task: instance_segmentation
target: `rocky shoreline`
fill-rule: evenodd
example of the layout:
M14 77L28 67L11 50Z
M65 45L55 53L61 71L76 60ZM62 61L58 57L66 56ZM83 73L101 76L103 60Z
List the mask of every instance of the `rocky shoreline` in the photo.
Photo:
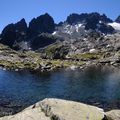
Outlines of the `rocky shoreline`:
M0 45L0 67L4 70L12 70L19 71L23 70L36 71L44 72L45 71L50 71L57 70L62 68L76 70L74 69L79 69L83 70L91 66L112 66L118 68L120 68L120 61L119 54L117 53L112 53L108 56L104 56L109 53L87 53L81 54L74 56L67 57L66 59L44 59L42 58L40 53L39 52L31 51L15 51L8 47L9 46L5 46L1 44Z
M105 113L103 109L96 107L81 103L71 101L56 99L51 98L49 99L44 99L44 100L37 103L29 107L17 114L3 117L0 118L0 120L39 120L37 119L42 120L119 120L120 116L120 111L118 110L114 110Z
M80 62L65 60L52 60L54 61L46 60L42 59L42 63L41 61L39 64L31 62L24 62L26 63L20 62L18 63L7 61L8 60L0 61L1 62L0 64L0 68L3 70L12 70L17 72L18 71L26 71L39 72L43 72L54 71L62 69L75 70L79 69L80 70L84 70L88 68L93 66L96 67L107 67L120 69L120 64L113 61L110 62L105 60L106 61L102 60L104 61L85 61Z

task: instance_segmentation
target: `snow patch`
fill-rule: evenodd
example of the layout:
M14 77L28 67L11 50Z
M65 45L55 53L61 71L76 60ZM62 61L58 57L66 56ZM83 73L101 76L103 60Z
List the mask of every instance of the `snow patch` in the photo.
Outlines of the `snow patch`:
M89 52L92 53L96 53L98 51L95 49L90 49Z
M120 30L120 23L114 22L113 23L109 23L107 24L111 26L116 30Z
M64 31L63 32L71 35L71 34L75 32L79 32L80 28L84 25L82 24L77 24L73 25L65 25L64 27Z
M75 24L76 30L76 32L79 32L79 28L83 25L81 24L77 24L76 26Z
M55 31L51 34L54 35L58 32Z

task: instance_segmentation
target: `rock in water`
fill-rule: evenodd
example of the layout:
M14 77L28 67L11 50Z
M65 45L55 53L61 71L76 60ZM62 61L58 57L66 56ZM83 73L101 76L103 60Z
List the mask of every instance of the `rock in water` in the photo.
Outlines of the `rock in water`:
M15 115L6 117L0 118L0 120L102 120L104 117L104 113L102 109L92 106L76 102L63 100L57 99L46 99L40 102L36 103L36 105L34 105ZM34 106L36 107L33 107Z

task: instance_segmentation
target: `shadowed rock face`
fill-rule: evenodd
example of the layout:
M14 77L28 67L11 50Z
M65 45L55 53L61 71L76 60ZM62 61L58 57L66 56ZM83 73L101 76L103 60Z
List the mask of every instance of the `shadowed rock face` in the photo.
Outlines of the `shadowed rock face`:
M97 27L98 22L99 24L99 18L97 14L93 14L89 17L87 17L86 22L85 29L88 30L90 29L95 30Z
M52 33L55 29L55 24L53 19L50 15L46 13L46 14L40 16L31 20L31 22L29 24L29 30L30 34L32 34L35 33L33 34L38 33Z
M104 24L105 23L101 23L99 26L99 30L103 33L107 34L111 34L114 33L115 30L114 29L112 26Z
M97 14L92 14L91 16L86 19L85 29L87 30L92 29L93 30L97 30L103 33L108 34L110 33L111 35L114 31L114 28L113 27L106 24L106 22L112 22L108 19L106 19L108 18L104 16L106 15L100 16Z
M13 45L15 42L16 41L24 40L24 36L26 35L27 29L27 25L25 21L25 19L23 19L21 20L15 24L13 24L13 23L6 26L3 30L1 36L2 38L1 43L2 43L11 47L13 47Z
M54 31L55 27L54 21L52 17L48 14L47 13L45 14L40 16L35 19L35 18L30 22L29 27L28 29L27 24L25 21L25 19L21 19L20 21L15 24L10 24L5 27L2 32L1 36L2 40L1 38L1 43L2 43L9 46L14 49L17 50L22 49L21 45L21 42L24 43L26 42L24 41L29 41L29 43L33 49L37 49L43 47L52 43L56 41L55 40L52 36L51 34L51 36L47 34L48 33L52 33ZM40 33L45 33L46 33L46 35L44 34L44 35ZM22 46L24 46L27 44L23 44ZM28 48L28 46L25 47ZM24 47L23 48L24 50Z
M75 13L68 16L66 22L70 24L73 24L79 22L83 22L81 23L87 22L85 21L91 18L93 19L93 18L97 20L99 20L105 23L113 22L112 21L112 20L108 18L107 17L105 14L101 15L100 14L95 12L96 13L91 13L89 14L85 13L79 14L75 14Z
M32 39L31 43L31 47L33 50L37 50L38 49L46 46L55 42L56 42L57 39L53 36L49 34L43 33L36 36L36 37Z
M37 103L34 105L17 114L12 116L0 118L0 120L102 120L104 117L104 113L102 109L92 106L84 104L71 101L62 100L58 99L46 99L42 101Z
M105 14L101 15L98 13L91 13L89 14L86 13L82 14L78 15L80 14L72 14L69 16L68 16L66 21L67 23L72 25L73 24L81 23L85 25L85 29L88 30L96 30L101 31L101 32L106 34L107 33L113 33L114 31L114 29L110 26L107 25L107 23L109 23L113 22L111 19L107 18L107 16Z
M21 32L26 32L27 30L27 24L24 18L20 20L20 21L15 24L15 27L16 31Z
M74 14L76 13L69 15L67 18L66 22L69 24L71 24L79 22L84 22L88 16L88 14L87 13L83 14L85 13L78 15L80 14Z
M2 38L1 43L2 43L11 47L12 47L13 43L14 44L16 37L15 27L14 24L10 24L8 25L3 29L2 33L1 37L2 35Z
M119 15L115 21L116 22L120 23L120 17Z

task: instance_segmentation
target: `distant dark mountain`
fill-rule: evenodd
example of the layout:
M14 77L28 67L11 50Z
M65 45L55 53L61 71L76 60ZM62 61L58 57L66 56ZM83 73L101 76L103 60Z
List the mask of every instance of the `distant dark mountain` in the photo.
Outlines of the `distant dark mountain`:
M13 24L13 23L6 26L3 30L1 34L2 39L1 42L2 43L11 47L12 47L16 40L18 42L22 40L23 42L25 39L25 38L27 30L27 25L25 21L25 19L23 19L21 20L15 24Z
M3 30L1 35L2 39L1 42L2 43L11 47L12 47L12 46L14 43L16 39L16 34L15 25L14 24L10 24L6 26Z
M34 36L34 34L47 33L52 33L55 29L55 24L53 18L47 13L45 14L40 16L36 18L33 18L29 24L29 28L28 28L31 35L33 34Z
M47 13L43 14L36 18L33 18L30 22L28 26L24 18L22 19L18 22L14 24L13 23L6 26L3 30L0 37L0 42L11 47L12 48L17 50L22 49L31 49L36 50L40 48L46 47L46 46L51 44L57 41L58 40L62 40L62 42L67 41L67 42L72 41L72 42L77 40L78 41L83 40L87 38L89 38L90 34L93 32L100 34L112 34L116 32L120 31L120 15L114 22L104 14L102 15L99 14L99 13L93 12L95 13L86 13L78 14L74 13L68 16L66 20L67 21L61 22L58 24L55 23L53 18ZM92 39L94 39L93 36Z
M96 13L92 13L88 14L89 13L75 14L75 13L68 16L66 22L69 24L75 24L79 22L81 23L85 23L92 18L93 20L93 18L98 21L98 20L102 22L107 23L114 22L109 18L105 15L106 14L100 15L101 14L94 12Z
M55 29L55 24L53 19L50 15L46 13L46 14L40 16L31 20L31 23L30 21L28 28L27 26L27 22L26 24L25 19L21 19L20 21L14 24L13 23L6 26L3 30L1 34L2 39L1 40L0 42L11 47L12 48L14 48L13 46L16 46L17 43L17 45L19 49L19 44L20 42L20 46L22 41L29 41L30 45L32 41L33 44L32 47L35 48L34 44L35 45L37 45L36 48L37 46L42 47L45 42L47 46L49 44L52 42L47 41L47 34L46 37L38 37L39 34L46 33L52 33ZM38 44L36 44L36 39L38 40ZM40 42L41 44L41 45L39 44ZM15 48L16 50L17 48L15 47ZM42 42L43 40L43 44ZM25 46L24 44L23 46Z
M75 24L79 22L82 22L80 23L85 22L86 18L87 20L88 14L87 13L83 14L78 15L80 14L74 14L76 13L69 15L67 18L66 22L69 24Z
M76 14L72 14L69 16L67 18L66 22L71 25L72 25L76 24L81 23L85 25L85 29L87 30L91 29L94 30L98 30L104 33L112 33L114 32L114 28L113 30L110 26L104 24L110 23L114 22L104 14L103 15L99 15L101 14L94 12L96 13L91 13L87 14L89 13Z
M85 29L88 30L90 29L95 30L96 29L98 24L100 23L98 22L102 19L100 19L100 15L98 13L95 13L88 15L86 19L85 20Z
M18 22L15 24L15 28L17 32L27 32L27 24L24 18L22 19Z
M115 21L119 23L120 23L120 17L119 15Z
M33 50L38 50L36 49L42 48L55 42L56 42L57 38L51 35L52 34L43 33L38 35L34 38L33 38L31 42L30 41L30 45Z

